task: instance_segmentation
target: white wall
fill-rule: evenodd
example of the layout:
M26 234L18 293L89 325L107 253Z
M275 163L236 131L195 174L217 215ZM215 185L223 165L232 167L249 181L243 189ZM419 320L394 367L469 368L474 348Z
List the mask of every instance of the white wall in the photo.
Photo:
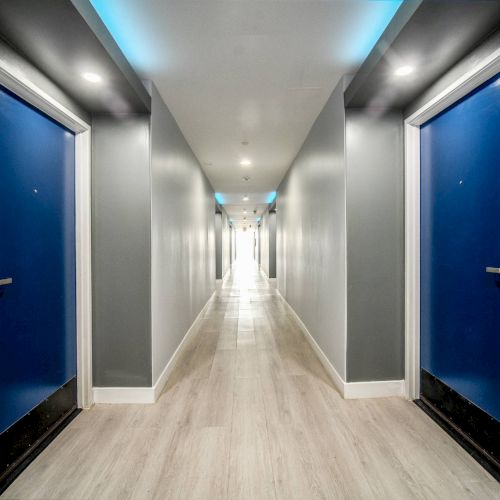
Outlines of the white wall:
M277 210L277 259L278 263L277 278L279 290L300 317L342 378L346 377L346 190L344 153L345 135L345 118L343 94L343 83L341 80L317 119L290 169L278 189Z
M171 114L154 87L152 91L152 142L151 146L152 210L152 335L153 384L155 383L189 328L215 289L215 249L214 214L215 208L212 188Z

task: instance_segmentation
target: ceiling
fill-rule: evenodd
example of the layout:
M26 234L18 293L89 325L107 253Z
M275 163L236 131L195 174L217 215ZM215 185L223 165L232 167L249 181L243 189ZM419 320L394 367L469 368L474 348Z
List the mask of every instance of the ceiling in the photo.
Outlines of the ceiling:
M388 30L381 38L370 55L365 61L345 92L345 105L352 107L369 107L381 109L404 109L453 66L470 52L472 47L476 46L500 28L500 1L480 0L454 0L450 2L427 0L416 6L407 5L399 10L391 26L402 24L395 29ZM410 64L417 70L407 78L394 77L394 69L404 64Z
M401 3L393 0L225 0L90 0L131 64L141 77L153 80L206 173L214 189L229 200L228 195L258 194L262 197L276 189L301 146L315 119L342 75L355 72L374 45ZM241 216L242 209L229 201L223 205L231 217ZM251 166L240 166L242 159L251 160Z

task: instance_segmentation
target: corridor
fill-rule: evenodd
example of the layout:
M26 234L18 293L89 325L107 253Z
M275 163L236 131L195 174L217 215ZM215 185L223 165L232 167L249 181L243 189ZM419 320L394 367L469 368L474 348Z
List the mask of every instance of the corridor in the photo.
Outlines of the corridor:
M5 492L2 498L21 499L168 499L264 499L269 498L302 499L325 498L331 499L496 498L500 495L500 485L453 440L411 402L398 398L342 400L281 298L253 261L236 262L205 311L202 325L185 350L158 402L153 405L96 405L78 416Z

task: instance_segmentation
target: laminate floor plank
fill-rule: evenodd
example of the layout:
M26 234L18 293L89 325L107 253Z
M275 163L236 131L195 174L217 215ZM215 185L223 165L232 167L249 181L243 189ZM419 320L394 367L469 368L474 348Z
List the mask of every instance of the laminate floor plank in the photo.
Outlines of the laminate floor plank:
M400 398L343 400L272 284L252 265L239 265L217 287L217 292L205 310L198 329L189 339L158 401L153 405L97 405L81 414L48 446L4 493L1 498L30 500L37 499L147 500L152 499L267 499L304 500L315 499L418 500L500 499L500 485L453 440L413 403Z

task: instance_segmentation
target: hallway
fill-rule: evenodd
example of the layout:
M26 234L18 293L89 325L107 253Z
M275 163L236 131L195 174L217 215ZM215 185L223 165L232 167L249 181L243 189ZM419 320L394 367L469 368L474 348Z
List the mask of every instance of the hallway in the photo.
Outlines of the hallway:
M355 498L407 499L412 498L499 498L500 486L464 450L412 403L400 398L343 400L336 391L319 362L273 287L253 263L235 265L207 309L200 330L195 334L176 367L158 403L151 405L97 405L77 417L5 492L2 498L21 499L121 499L172 498L176 499Z

